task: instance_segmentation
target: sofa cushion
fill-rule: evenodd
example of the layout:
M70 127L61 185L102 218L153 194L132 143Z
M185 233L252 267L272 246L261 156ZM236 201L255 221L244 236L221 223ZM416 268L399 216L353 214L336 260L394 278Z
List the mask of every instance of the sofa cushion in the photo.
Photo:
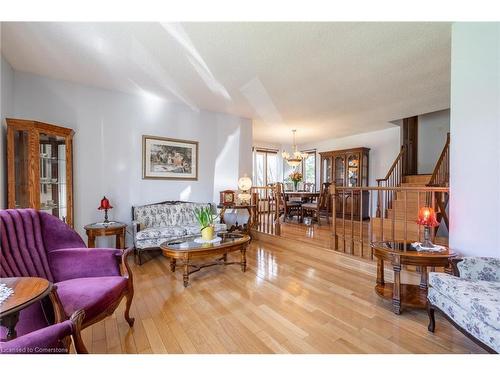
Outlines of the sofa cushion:
M59 296L65 312L68 317L76 311L80 309L85 309L85 321L93 320L98 314L109 308L119 297L123 293L127 286L127 279L120 276L112 276L108 277L99 277L72 279L56 283L57 287L57 292Z
M147 228L138 232L136 236L136 240L154 239L161 238L168 238L181 237L186 234L186 229L182 226L167 226L164 227Z
M455 304L459 306L474 317L486 324L500 330L500 283L477 280L476 281L464 279L442 273L437 273L431 272L429 275L429 284L432 288L448 298Z
M435 288L431 287L428 292L428 301L441 310L457 324L477 339L498 352L500 352L500 330L476 318L472 312L466 310Z

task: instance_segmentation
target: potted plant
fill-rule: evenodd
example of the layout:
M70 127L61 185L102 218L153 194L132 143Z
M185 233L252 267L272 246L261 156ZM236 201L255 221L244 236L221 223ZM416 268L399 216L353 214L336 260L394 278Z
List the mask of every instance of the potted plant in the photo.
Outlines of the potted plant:
M214 237L214 222L218 215L214 214L211 209L211 207L205 207L201 208L194 208L196 218L200 226L200 231L203 239L210 242Z
M297 191L297 187L299 182L301 181L303 177L301 173L296 171L292 173L289 176L292 181L294 185L294 191Z

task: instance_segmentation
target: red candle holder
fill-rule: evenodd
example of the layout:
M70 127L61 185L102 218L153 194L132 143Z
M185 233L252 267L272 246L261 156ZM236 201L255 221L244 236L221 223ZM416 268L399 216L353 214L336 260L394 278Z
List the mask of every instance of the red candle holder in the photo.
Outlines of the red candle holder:
M109 200L104 196L101 200L100 205L98 208L98 210L105 210L104 223L109 223L107 211L113 208L110 204Z

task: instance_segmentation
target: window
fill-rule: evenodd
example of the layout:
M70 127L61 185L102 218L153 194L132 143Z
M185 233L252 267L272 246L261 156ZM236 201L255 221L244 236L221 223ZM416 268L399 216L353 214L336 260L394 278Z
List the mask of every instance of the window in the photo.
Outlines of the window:
M254 151L254 174L253 178L255 186L266 186L267 184L274 183L278 182L278 150L256 149Z
M312 150L308 151L303 151L308 154L308 156L305 161L302 162L302 171L304 182L308 183L312 183L316 184L316 152L315 150Z

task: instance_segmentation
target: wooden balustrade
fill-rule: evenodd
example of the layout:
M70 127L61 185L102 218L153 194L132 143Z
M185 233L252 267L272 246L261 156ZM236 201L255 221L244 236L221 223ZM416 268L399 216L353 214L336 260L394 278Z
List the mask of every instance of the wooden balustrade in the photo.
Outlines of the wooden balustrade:
M252 203L255 205L253 223L254 229L260 232L269 234L280 235L281 231L280 217L281 197L281 189L280 184L277 184L273 186L251 187Z
M334 214L332 218L332 234L334 238L332 245L334 250L366 258L372 258L370 243L374 241L402 241L406 243L423 240L423 229L416 223L419 207L426 205L432 207L437 213L441 213L442 202L438 201L449 194L449 188L445 187L337 187L331 186L333 213L337 212L336 207L337 202L336 195L346 197L341 201L344 207L341 217ZM369 195L368 206L370 220L358 220L352 219L358 215L353 211L355 206L351 205L350 212L345 210L345 201L355 194L363 194L366 191ZM359 208L360 214L364 211L362 202ZM435 241L435 231L432 231L432 240ZM384 212L383 216L376 215L379 211Z
M399 153L390 168L387 174L384 178L376 180L378 187L382 187L391 188L400 186L401 182L403 181L404 173L405 167L404 169L406 146L402 145ZM379 202L383 201L380 196L377 200L377 206L376 217L381 217L383 212L384 217L386 216L386 212L381 210ZM387 204L388 208L392 208L392 204L394 197L392 193L389 193L387 197Z

